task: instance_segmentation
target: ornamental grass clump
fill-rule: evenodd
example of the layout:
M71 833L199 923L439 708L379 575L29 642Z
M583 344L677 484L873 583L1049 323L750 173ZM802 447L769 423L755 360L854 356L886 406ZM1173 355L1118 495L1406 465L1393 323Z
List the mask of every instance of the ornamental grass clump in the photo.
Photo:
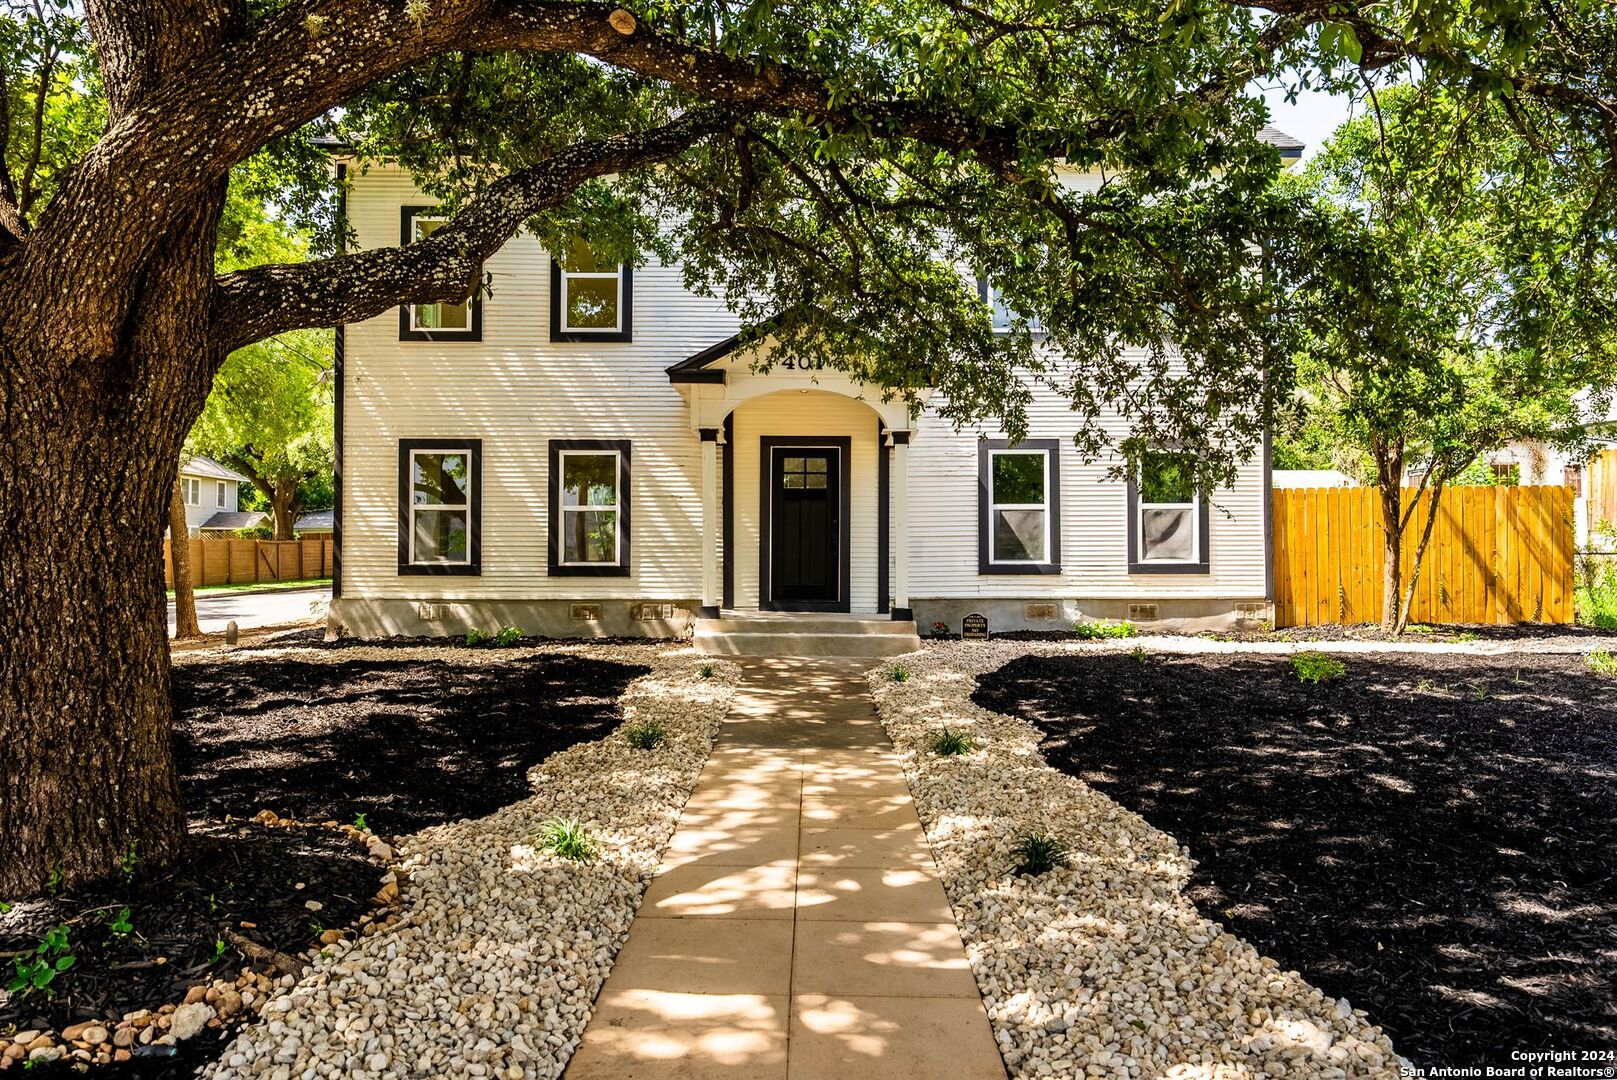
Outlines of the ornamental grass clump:
M889 669L889 674L892 681L897 682L907 682L910 676L908 669L900 665L896 665Z
M1104 620L1082 621L1075 624L1073 630L1074 635L1081 640L1119 639L1137 637L1138 633L1136 626L1128 620L1115 621Z
M1011 850L1012 857L1017 860L1013 872L1018 875L1039 876L1059 866L1065 865L1069 850L1064 841L1046 829L1020 834Z
M929 737L928 746L932 753L939 756L959 756L968 754L976 748L974 740L966 733L947 727Z
M666 727L657 721L649 720L641 720L627 726L624 732L626 740L632 748L643 750L653 750L665 743L668 737Z
M1346 668L1344 663L1321 652L1315 651L1299 652L1291 657L1291 664L1301 682L1316 685L1338 679L1345 675Z
M540 826L538 837L539 847L561 858L584 863L593 862L597 855L597 844L580 821L567 818L551 818Z

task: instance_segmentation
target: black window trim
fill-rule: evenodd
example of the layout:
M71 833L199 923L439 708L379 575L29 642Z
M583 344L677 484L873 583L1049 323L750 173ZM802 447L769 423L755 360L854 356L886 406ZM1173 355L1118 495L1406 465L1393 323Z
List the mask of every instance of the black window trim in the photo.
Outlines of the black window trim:
M398 440L398 524L397 571L400 576L481 576L481 508L482 440L473 438L406 438ZM415 563L410 561L412 479L410 465L412 454L420 451L465 451L469 456L468 562L464 563Z
M1140 506L1138 484L1132 473L1126 483L1127 543L1128 574L1159 575L1210 575L1210 505L1204 490L1198 487L1192 504L1197 515L1197 560L1190 562L1142 561L1139 557L1139 516Z
M1061 528L1060 439L1030 439L1016 443L1003 439L979 439L978 444L978 575L1057 575L1061 573ZM1046 494L1049 557L1047 561L1020 563L996 562L992 560L992 534L990 516L992 503L991 470L994 451L1041 451L1045 453L1048 472L1048 486Z
M990 318L993 319L992 301L990 295L991 285L986 275L979 274L976 279L976 287L979 298L984 304L990 307ZM1029 320L1029 333L1032 340L1036 342L1046 340L1047 332L1038 320ZM993 332L997 335L1007 334L1011 331L1009 327L993 326Z
M413 327L411 317L411 303L399 306L399 340L423 342L480 342L482 338L482 300L479 289L470 298L470 328L466 330L442 330L420 329ZM401 209L401 247L412 243L413 221L416 216L435 217L448 220L437 205L402 205Z
M550 439L548 453L548 575L554 577L629 577L632 572L632 515L632 439ZM611 451L619 454L618 505L620 542L617 561L611 564L571 565L562 562L562 536L561 459L563 451Z
M561 260L552 254L550 281L550 342L596 343L633 342L633 266L628 263L619 264L620 286L620 310L619 328L615 330L563 330L562 325L562 273Z

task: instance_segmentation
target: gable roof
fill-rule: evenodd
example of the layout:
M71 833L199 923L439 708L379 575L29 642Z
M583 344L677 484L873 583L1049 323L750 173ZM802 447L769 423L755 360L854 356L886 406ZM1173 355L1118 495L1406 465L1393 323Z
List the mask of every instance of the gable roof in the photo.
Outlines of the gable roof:
M233 511L219 511L200 524L197 528L204 531L234 531L259 525L267 516L261 512Z
M1265 125L1257 134L1259 141L1276 147L1283 159L1300 158L1306 144L1300 140L1269 125Z
M294 524L294 531L332 531L334 527L334 510L329 509L308 512L301 515Z
M706 370L713 364L732 354L744 344L750 344L761 340L771 334L782 315L778 313L748 329L744 329L664 369L671 383L724 383L725 377L722 371Z
M210 458L199 455L182 464L179 470L180 476L197 476L237 482L247 482L247 478Z

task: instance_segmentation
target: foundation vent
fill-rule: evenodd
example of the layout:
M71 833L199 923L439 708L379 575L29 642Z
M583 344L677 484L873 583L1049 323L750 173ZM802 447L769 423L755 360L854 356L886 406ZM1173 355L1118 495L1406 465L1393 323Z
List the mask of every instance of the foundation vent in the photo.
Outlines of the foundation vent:
M601 609L599 604L592 603L570 604L569 612L571 620L577 622L599 622L601 618Z
M1268 617L1268 604L1263 602L1240 602L1235 605L1235 614L1237 619L1243 621L1265 621Z
M1024 608L1024 615L1027 620L1034 621L1051 621L1057 619L1057 606L1052 603L1027 603Z
M1140 604L1130 603L1128 607L1128 620L1132 622L1145 621L1154 621L1158 619L1158 605L1154 603L1146 604Z
M437 604L424 602L417 603L417 617L422 621L437 621L440 617L439 608Z
M670 621L675 617L675 605L670 603L639 603L635 609L635 618L641 622Z

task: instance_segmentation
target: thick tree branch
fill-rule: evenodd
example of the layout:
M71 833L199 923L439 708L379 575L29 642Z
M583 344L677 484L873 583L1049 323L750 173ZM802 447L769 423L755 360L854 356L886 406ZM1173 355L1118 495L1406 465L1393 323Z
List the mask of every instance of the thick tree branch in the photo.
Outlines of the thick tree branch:
M582 182L674 156L739 119L736 110L710 107L691 111L666 124L648 131L582 142L494 183L430 238L399 248L383 248L301 264L262 266L221 276L216 287L213 319L215 338L231 350L279 332L365 320L399 304L465 300L477 285L481 267L532 215L561 203Z

